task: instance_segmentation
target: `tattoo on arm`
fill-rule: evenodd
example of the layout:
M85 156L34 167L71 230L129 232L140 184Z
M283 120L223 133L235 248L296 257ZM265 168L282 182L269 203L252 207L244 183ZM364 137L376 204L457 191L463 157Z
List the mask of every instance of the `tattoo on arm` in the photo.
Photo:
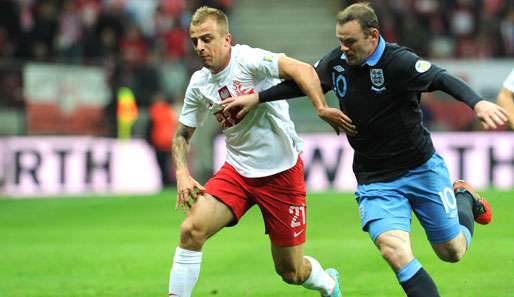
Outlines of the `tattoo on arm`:
M176 166L176 170L187 169L187 155L189 148L189 144L193 134L196 128L189 127L179 123L176 133L173 140L172 155L174 161Z

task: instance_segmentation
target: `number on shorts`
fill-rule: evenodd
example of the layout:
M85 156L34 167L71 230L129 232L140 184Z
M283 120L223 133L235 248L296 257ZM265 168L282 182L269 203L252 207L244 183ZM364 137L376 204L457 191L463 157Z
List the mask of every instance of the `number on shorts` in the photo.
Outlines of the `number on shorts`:
M305 209L303 205L299 206L290 206L289 211L289 213L293 215L293 217L291 223L291 227L294 228L299 226L303 224L304 226L305 224ZM299 223L298 218L301 214L302 222L300 222Z
M446 213L448 213L456 208L456 201L453 190L448 187L445 187L443 191L438 193L443 203L445 210Z

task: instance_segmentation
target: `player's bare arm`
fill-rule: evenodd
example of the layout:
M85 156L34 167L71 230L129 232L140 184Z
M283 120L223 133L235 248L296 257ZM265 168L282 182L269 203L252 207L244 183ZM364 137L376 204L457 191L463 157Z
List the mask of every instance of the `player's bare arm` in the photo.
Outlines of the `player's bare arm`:
M328 123L338 132L340 127L349 134L354 135L357 131L351 120L340 109L329 107L325 99L319 78L314 68L310 65L288 57L284 56L279 59L279 74L280 78L294 80L297 85L310 100L319 116L321 118Z
M497 97L497 104L504 108L506 110L510 124L510 128L514 130L514 95L511 91L506 88L501 88L501 89Z
M199 193L206 189L194 179L190 175L187 163L187 155L189 148L190 141L195 131L195 128L189 127L179 123L176 133L173 140L172 155L176 168L177 190L177 198L175 207L176 211L180 205L185 210L188 205L189 198L197 199Z
M317 73L311 65L299 61L285 56L281 56L278 61L279 67L279 78L293 80L302 93L309 97L319 116L328 123L338 132L341 127L349 135L354 135L357 133L356 126L352 123L351 119L338 109L329 107L326 102ZM221 102L226 106L224 110L229 111L233 109L240 109L237 114L238 119L242 117L260 103L259 94L251 94L239 97L229 98ZM291 98L285 95L282 99Z
M316 111L319 113L324 109L328 107L323 94L320 81L313 67L310 65L288 57L282 56L278 61L280 78L294 80L295 82L305 95L309 97Z

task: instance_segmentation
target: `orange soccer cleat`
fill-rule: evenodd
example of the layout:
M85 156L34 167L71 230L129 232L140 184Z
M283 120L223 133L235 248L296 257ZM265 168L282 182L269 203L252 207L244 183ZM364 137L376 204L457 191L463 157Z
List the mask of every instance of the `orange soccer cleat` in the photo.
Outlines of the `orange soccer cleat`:
M468 192L472 196L473 200L473 213L475 222L480 224L485 225L490 223L492 219L492 210L487 200L481 197L477 191L472 188L469 184L462 180L458 180L453 183L453 189L455 194L462 192Z

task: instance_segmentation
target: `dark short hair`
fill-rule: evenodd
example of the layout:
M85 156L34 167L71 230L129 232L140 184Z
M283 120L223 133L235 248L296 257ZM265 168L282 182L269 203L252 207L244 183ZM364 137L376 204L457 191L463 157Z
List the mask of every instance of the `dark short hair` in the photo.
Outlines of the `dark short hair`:
M349 6L343 10L339 12L336 17L337 24L342 25L355 20L359 23L365 35L369 35L371 33L370 28L378 29L379 27L378 19L374 11L371 7L369 3L356 3Z

